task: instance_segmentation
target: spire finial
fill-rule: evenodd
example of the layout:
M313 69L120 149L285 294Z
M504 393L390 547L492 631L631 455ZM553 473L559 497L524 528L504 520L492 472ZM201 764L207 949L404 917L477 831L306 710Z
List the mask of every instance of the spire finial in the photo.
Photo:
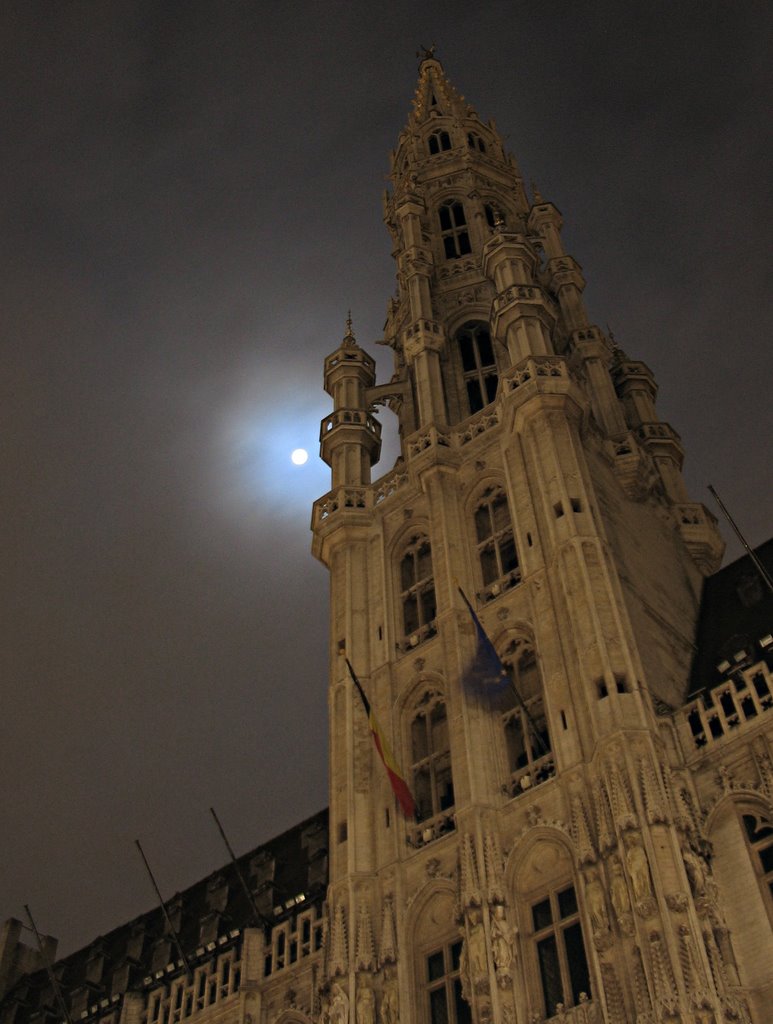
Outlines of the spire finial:
M419 44L419 48L416 52L416 57L422 61L430 59L435 59L436 44L433 43L430 47L424 47L423 44Z
M343 344L347 346L356 345L356 340L352 328L353 323L351 313L351 309L349 309L347 314L345 334L343 340Z
M543 197L535 181L532 179L531 183L531 187L534 201L535 204L540 204L544 202Z

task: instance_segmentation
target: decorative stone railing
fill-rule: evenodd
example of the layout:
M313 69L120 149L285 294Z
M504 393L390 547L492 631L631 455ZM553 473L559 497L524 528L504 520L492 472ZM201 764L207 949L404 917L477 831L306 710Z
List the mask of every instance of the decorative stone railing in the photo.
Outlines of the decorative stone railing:
M271 932L270 944L265 949L263 967L264 978L273 975L314 954L321 950L323 945L325 920L319 916L316 907L311 908L298 914L294 918L274 927Z
M565 360L558 356L534 356L524 360L508 371L501 377L500 385L505 395L534 380L549 378L568 378L569 374Z
M235 931L201 947L189 959L191 970L190 977L183 969L180 961L174 978L168 978L166 970L158 971L143 980L147 990L146 1007L141 1019L143 1024L177 1024L194 1016L204 1009L223 1002L239 992L241 984L241 946L240 933Z
M512 773L510 780L502 787L505 792L514 798L555 777L556 771L555 758L553 753L549 752L527 766Z
M773 676L765 662L761 661L743 670L738 671L702 696L681 708L678 714L687 727L687 733L696 749L701 750L732 732L736 732L773 708Z
M379 441L381 437L381 423L367 412L362 410L338 409L321 421L320 432L320 442L333 429L340 426L362 426Z
M408 845L414 848L421 848L449 833L455 831L456 826L454 813L450 810L427 819L409 829L406 841Z
M486 603L494 599L504 592L510 589L520 583L522 577L521 570L518 566L503 577L495 581L479 591L477 595L482 602Z
M559 1002L556 1007L553 1015L541 1021L537 1018L533 1018L536 1024L586 1024L602 1024L603 1019L597 1006L585 993L581 991L578 1004L573 1007L566 1007Z

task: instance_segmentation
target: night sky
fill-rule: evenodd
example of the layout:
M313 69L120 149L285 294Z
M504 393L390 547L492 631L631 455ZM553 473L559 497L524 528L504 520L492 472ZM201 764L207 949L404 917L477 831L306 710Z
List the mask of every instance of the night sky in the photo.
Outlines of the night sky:
M660 414L680 431L687 449L686 477L693 499L713 504L705 485L713 482L755 545L773 534L770 258L771 7L764 2L568 3L307 3L21 0L4 4L0 27L3 382L0 422L2 648L0 921L30 904L41 931L58 936L63 954L153 906L153 894L132 840L139 836L165 896L185 887L228 860L207 809L214 804L239 854L325 806L327 572L310 557L310 503L329 488L328 470L316 457L319 419L331 409L322 387L322 359L340 343L349 306L359 342L379 358L380 380L389 379L389 352L376 346L395 281L389 237L380 216L389 152L408 116L416 81L418 45L436 43L448 77L485 118L493 117L524 172L563 211L566 249L584 266L590 315L658 376ZM297 445L313 452L305 468L288 460Z

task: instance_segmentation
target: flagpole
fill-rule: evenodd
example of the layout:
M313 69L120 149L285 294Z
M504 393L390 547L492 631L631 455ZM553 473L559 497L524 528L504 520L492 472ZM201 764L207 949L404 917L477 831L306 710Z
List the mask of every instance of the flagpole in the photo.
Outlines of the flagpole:
M708 489L716 501L729 524L749 556L753 564L769 591L773 594L773 580L760 560L748 543L713 486L708 484Z
M235 871L244 893L247 899L255 922L259 927L270 928L270 922L261 914L256 905L252 894L249 889L239 866L233 850L225 833L222 825L213 807L210 807L210 812L217 826L231 859Z
M46 952L40 935L30 910L29 906L25 904L24 908L35 936L39 952L54 993L59 1008L67 1024L72 1024L72 1020L68 1011L61 989Z
M135 843L141 856L150 879L159 901L162 912L181 959L184 965L187 974L190 980L193 980L193 973L187 958L182 948L178 933L173 924L147 859L141 846L140 841L136 838Z
M526 720L527 724L540 750L542 756L550 754L551 750L546 744L537 730L536 725L529 711L518 690L514 679L511 674L506 671L496 650L487 635L471 603L457 580L456 582L457 588L470 613L479 636L479 641L483 639L500 668L502 672L508 679L517 702Z

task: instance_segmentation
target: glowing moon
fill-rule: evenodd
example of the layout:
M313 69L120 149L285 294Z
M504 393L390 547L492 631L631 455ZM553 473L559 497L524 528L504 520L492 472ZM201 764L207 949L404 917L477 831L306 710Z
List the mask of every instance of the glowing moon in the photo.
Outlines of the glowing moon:
M293 451L291 455L291 459L294 464L299 466L305 464L308 459L308 452L302 448L298 448Z

